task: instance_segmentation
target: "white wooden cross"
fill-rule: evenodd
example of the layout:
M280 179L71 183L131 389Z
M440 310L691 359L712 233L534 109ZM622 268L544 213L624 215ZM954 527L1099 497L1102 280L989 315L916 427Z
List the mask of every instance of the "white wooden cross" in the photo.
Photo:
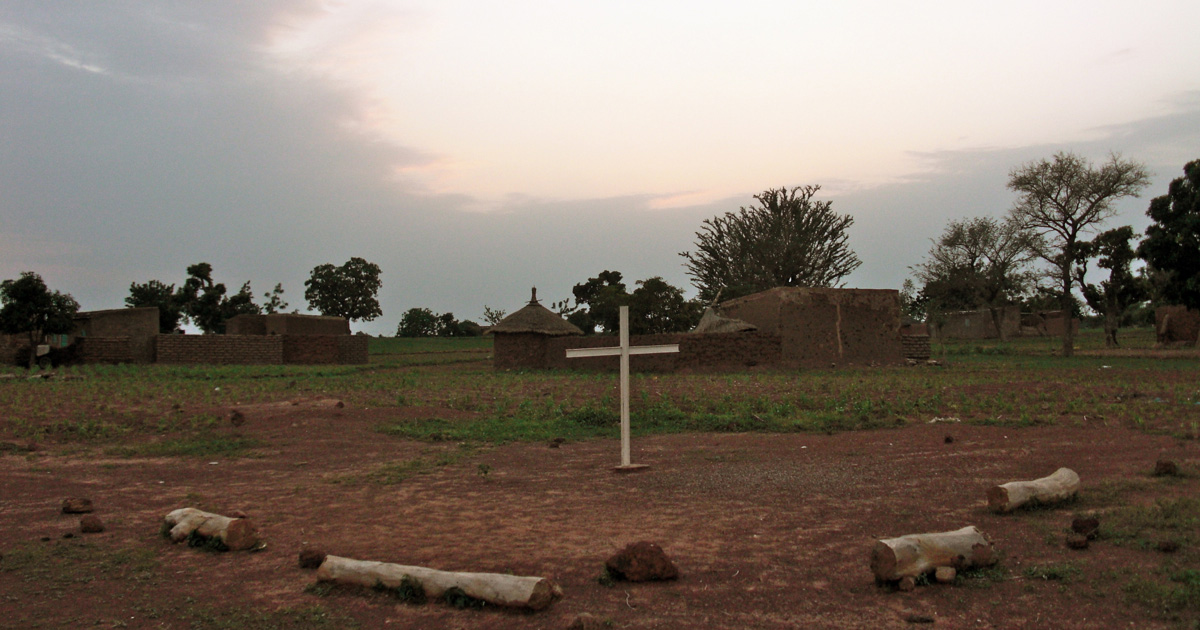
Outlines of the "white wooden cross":
M630 443L629 362L630 355L669 353L679 352L679 344L661 345L629 346L629 313L628 306L619 306L619 333L620 345L616 347L566 349L566 358L574 358L608 356L620 356L621 430L622 449L621 456L621 465L617 467L618 472L646 468L646 465L635 465L631 463Z

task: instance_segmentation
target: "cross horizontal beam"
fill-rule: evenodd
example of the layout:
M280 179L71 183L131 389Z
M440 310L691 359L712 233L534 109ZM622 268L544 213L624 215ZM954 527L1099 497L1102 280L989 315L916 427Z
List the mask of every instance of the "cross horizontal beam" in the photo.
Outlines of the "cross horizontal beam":
M622 354L622 348L618 347L580 348L566 350L566 358L576 358L610 356L618 356ZM628 355L636 355L670 353L679 353L679 344L663 345L628 346Z

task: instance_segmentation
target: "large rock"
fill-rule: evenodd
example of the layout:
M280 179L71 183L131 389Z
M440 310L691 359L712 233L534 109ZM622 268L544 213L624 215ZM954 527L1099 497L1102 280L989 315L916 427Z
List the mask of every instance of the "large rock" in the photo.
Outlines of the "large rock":
M82 517L80 521L80 528L82 533L100 533L105 531L105 526L100 518L91 514L89 514Z
M640 541L629 545L606 561L606 567L615 578L636 582L677 579L678 570L659 545L648 541Z

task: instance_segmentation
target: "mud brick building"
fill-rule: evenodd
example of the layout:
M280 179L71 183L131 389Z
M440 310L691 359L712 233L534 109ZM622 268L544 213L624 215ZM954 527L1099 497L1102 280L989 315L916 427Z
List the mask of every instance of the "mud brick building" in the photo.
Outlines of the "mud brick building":
M841 365L875 365L904 363L906 356L928 359L928 336L906 346L901 337L899 295L896 290L842 289L781 287L721 303L720 316L750 324L752 329L737 332L687 333L631 336L630 345L679 344L679 353L631 356L631 369L643 371L717 370L753 367L826 367ZM580 331L546 308L531 303L490 330L495 335L494 360L495 368L616 369L616 362L607 357L565 359L567 348L617 346L615 336L582 336Z

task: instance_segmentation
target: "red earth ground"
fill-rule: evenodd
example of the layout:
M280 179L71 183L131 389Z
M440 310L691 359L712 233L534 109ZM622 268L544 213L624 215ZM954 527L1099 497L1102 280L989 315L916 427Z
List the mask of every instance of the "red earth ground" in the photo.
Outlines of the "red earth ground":
M1068 550L1062 542L1073 515L1089 508L1092 489L1128 489L1126 500L1150 502L1156 496L1195 496L1199 482L1194 474L1168 481L1149 477L1156 460L1167 456L1193 472L1200 457L1197 442L1109 427L1003 428L940 423L840 434L684 434L636 438L633 461L651 465L641 473L615 474L620 448L615 440L464 447L451 443L430 444L384 437L372 429L378 422L409 417L461 417L465 412L433 408L361 409L306 402L244 407L245 423L233 431L266 445L248 457L199 460L192 458L118 458L62 445L0 457L0 628L67 627L190 628L201 611L230 608L265 611L316 606L370 628L567 628L580 613L589 613L617 628L902 628L924 616L938 628L1172 628L1171 621L1123 598L1121 572L1157 561L1153 553L1098 541L1085 551ZM566 596L543 612L457 610L440 602L409 606L375 593L338 589L324 595L313 591L314 573L298 568L297 553L306 544L332 554L453 570L545 576L560 584ZM870 549L877 538L955 529L971 524L986 532L1001 553L1006 577L921 586L907 593L875 585L868 566ZM260 552L211 553L171 543L158 534L165 513L189 505L218 512L243 511L255 521L268 546ZM986 511L986 490L995 483L1046 476L1062 465L1078 471L1084 488L1080 501L1063 508L994 515ZM608 555L639 539L659 543L680 569L678 581L604 586L597 579ZM49 558L76 558L78 549L139 553L152 561L140 573L123 573L88 555L75 573L12 566L12 558L47 547ZM108 529L100 534L79 534L79 517L59 513L66 497L89 497ZM370 479L384 464L439 460L390 485ZM1025 568L1065 564L1081 568L1076 578L1051 582L1025 576Z

